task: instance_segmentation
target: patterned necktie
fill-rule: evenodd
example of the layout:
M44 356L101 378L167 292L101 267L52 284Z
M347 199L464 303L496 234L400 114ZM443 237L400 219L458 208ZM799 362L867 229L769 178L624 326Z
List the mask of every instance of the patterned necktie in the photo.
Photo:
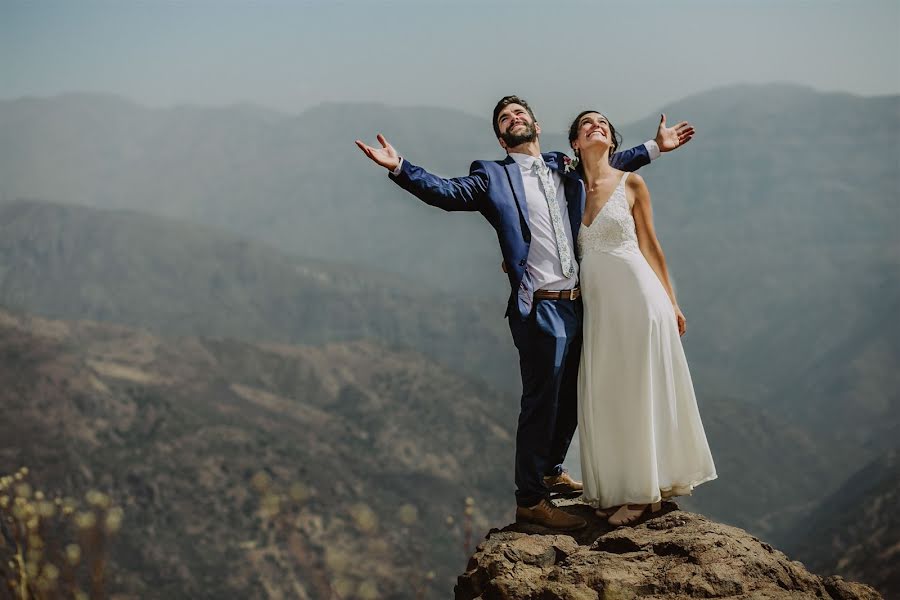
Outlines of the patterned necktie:
M548 206L563 274L566 277L572 277L575 273L575 269L564 228L557 198L557 192L550 170L542 160L536 158L532 166L532 171L538 178Z

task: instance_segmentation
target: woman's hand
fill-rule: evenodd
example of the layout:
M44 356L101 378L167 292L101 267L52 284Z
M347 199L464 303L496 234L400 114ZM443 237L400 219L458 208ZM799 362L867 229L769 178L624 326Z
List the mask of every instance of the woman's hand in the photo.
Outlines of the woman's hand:
M683 336L686 332L686 319L679 306L677 304L673 306L675 313L677 323L680 336Z

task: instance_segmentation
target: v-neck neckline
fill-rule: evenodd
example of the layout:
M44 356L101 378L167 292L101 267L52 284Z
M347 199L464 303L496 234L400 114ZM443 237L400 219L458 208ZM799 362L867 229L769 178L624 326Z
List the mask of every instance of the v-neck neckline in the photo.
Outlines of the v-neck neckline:
M586 224L582 219L581 226L584 227L590 228L601 214L606 207L610 202L624 182L629 172L625 172L622 176L619 181L600 208L597 212L592 219L590 223Z

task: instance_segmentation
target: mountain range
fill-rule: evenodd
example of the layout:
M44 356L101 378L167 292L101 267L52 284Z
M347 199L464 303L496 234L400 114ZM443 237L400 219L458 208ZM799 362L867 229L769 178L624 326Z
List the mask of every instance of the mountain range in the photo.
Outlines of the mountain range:
M477 297L466 304L388 272L374 272L351 265L288 256L268 246L194 224L174 221L126 210L104 210L34 201L14 201L0 204L0 303L5 306L58 318L93 319L143 327L163 334L221 336L278 342L311 343L365 339L416 350L462 372L508 387L516 372L513 349L506 342L508 335L501 308Z
M246 107L149 110L116 97L79 94L0 103L0 306L59 319L88 319L144 328L159 335L232 339L227 344L371 344L375 352L413 357L481 389L506 427L514 422L518 369L502 316L507 293L492 232L478 215L449 215L422 205L392 184L352 146L353 139L383 131L406 158L444 174L464 174L471 159L500 155L488 122L456 111L352 104L325 105L295 117ZM720 478L683 504L783 544L801 544L807 515L827 520L834 493L865 464L892 450L900 424L900 343L890 324L900 303L900 246L895 233L898 222L900 103L899 97L862 98L783 85L730 87L698 95L663 108L671 120L689 117L699 132L694 142L641 170L652 192L657 227L690 328L684 342ZM618 127L635 144L651 136L656 124L652 118ZM566 148L565 137L544 132L544 149ZM839 574L839 562L821 560ZM264 378L269 367L254 361Z
M834 353L862 354L857 332L868 331L899 303L900 245L894 232L900 217L896 199L900 186L896 140L900 138L900 97L863 98L788 85L730 86L693 96L662 108L672 119L689 118L699 131L694 141L642 170L653 195L657 227L691 329L686 344L694 369L712 393L742 396L805 418L811 413L796 399L820 396L802 374L829 367ZM478 215L446 214L425 206L395 186L357 150L352 140L383 131L405 158L446 175L465 174L472 158L501 157L488 122L453 110L330 103L294 116L247 107L147 109L117 97L74 94L44 99L31 98L0 102L0 199L30 198L108 208L129 208L209 226L265 242L287 254L394 273L425 288L439 289L455 297L478 297L503 311L507 293L493 232ZM897 406L897 397L870 401L870 390L847 389L835 397L820 399L834 408L855 395L869 417L885 416L884 405ZM655 121L620 124L628 146L653 136ZM566 149L565 137L545 131L542 147ZM872 384L882 395L895 381Z
M514 378L515 357L500 328L503 323L489 305L461 304L432 291L419 291L396 277L285 256L263 245L211 230L131 212L21 201L0 205L0 303L55 318L96 320L143 328L167 336L225 336L260 343L319 344L365 340L429 357L458 373L488 381ZM835 472L851 469L868 455L845 443L837 443L822 457L810 433L742 398L708 395L702 399L702 408L714 453L724 473L734 472L755 480L756 495L748 496L741 480L719 482L697 499L702 510L717 517L767 533L776 533L795 511L807 509L809 494L816 493L825 479L832 486L841 482ZM503 406L513 424L516 402L509 392ZM773 517L767 507L772 502L780 506ZM748 456L746 448L756 446L754 454Z

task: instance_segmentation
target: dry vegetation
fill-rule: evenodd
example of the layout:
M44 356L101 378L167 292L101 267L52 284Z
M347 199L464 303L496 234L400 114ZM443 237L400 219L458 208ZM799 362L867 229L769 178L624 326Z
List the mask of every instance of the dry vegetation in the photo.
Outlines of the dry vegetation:
M397 525L413 528L420 519L419 508L409 503L397 507L396 514L381 517L367 503L357 503L348 507L347 513L358 543L344 552L333 546L326 549L323 555L310 551L313 529L320 526L304 509L304 503L310 496L310 489L306 484L298 482L280 484L264 471L259 471L252 477L251 486L259 497L258 513L262 530L261 539L243 544L252 560L259 563L260 568L277 570L282 578L290 579L298 572L306 574L307 581L293 586L299 598L312 597L324 600L345 600L349 598L372 600L383 597L378 582L383 576L384 563L377 557L389 552L389 543L385 536L385 529ZM424 599L436 575L426 564L410 565L407 581L410 598ZM472 553L472 518L475 512L475 500L467 496L463 509L461 557L466 558ZM281 598L290 586L282 585L277 588L266 589L270 598ZM455 529L456 518L447 516L445 525Z
M13 474L0 478L0 531L4 540L0 547L0 567L5 584L3 592L18 600L47 600L60 598L101 599L106 596L104 583L109 538L121 528L124 511L113 503L109 496L97 490L88 490L83 500L67 497L50 497L30 484L28 467L24 467Z

